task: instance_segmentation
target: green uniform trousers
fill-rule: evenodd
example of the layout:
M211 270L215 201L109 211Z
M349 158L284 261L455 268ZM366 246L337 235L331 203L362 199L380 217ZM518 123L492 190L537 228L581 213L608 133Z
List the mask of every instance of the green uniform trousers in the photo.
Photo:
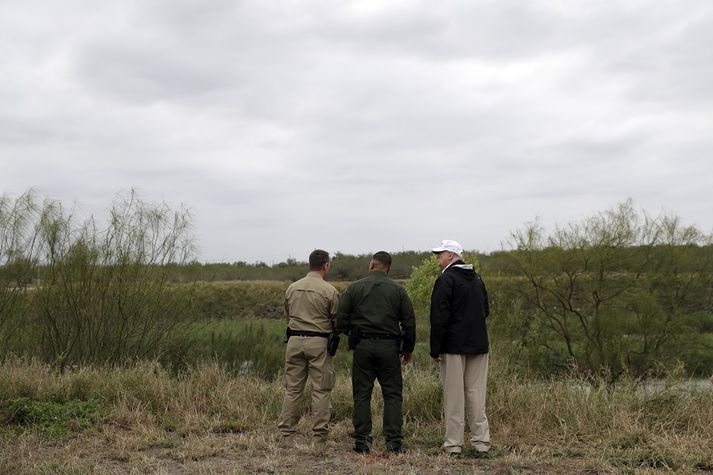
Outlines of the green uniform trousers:
M352 378L354 409L353 414L353 422L355 430L355 448L369 448L372 440L371 434L372 428L371 399L375 379L379 381L384 402L383 427L387 451L401 448L402 432L402 375L397 340L390 340L362 339L353 352Z

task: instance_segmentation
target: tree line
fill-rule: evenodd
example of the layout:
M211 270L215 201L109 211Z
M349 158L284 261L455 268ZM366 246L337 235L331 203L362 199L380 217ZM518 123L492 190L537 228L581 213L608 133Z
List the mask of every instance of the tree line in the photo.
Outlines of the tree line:
M264 262L247 263L243 261L230 263L203 263L196 261L183 264L172 264L167 266L171 279L178 282L201 281L267 280L294 281L302 277L306 274L308 267L306 260L289 259L285 261L269 265ZM366 276L371 254L350 255L339 252L331 255L331 269L326 279L336 281L353 281ZM425 252L405 251L392 253L393 263L390 276L395 279L408 279L414 267L420 264L429 253Z

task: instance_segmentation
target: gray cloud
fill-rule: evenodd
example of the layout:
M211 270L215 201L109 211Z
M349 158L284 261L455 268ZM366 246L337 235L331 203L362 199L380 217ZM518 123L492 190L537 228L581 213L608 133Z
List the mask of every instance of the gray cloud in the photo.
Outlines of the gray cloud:
M547 0L525 3L512 0L432 3L417 0L397 3L309 1L292 4L273 1L116 1L62 0L48 4L34 0L10 0L0 4L0 192L18 194L30 187L78 206L80 212L103 214L117 191L136 188L147 198L192 208L202 260L276 260L304 256L315 246L347 252L427 248L445 237L459 239L468 247L494 251L513 229L538 215L549 225L576 220L630 197L652 212L668 208L707 231L711 229L711 150L713 60L711 51L713 7L703 0L648 2L632 0L608 4Z

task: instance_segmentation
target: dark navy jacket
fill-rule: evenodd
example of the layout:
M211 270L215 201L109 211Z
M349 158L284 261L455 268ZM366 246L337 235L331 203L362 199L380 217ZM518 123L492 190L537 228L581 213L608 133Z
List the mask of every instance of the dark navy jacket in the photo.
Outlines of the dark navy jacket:
M457 261L445 270L435 282L431 297L430 318L431 329L430 340L430 353L433 358L443 354L483 354L489 352L489 344L486 320L489 314L489 308L487 292L481 277L473 269L472 265L466 265L461 261Z

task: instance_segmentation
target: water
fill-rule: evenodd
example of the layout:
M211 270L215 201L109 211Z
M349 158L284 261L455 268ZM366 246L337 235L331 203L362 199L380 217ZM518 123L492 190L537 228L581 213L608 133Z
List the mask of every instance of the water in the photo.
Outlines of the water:
M702 379L684 379L673 382L669 380L665 380L655 379L649 380L642 384L643 390L650 390L654 392L660 392L668 389L681 391L694 390L713 390L713 385L709 379L700 378Z

